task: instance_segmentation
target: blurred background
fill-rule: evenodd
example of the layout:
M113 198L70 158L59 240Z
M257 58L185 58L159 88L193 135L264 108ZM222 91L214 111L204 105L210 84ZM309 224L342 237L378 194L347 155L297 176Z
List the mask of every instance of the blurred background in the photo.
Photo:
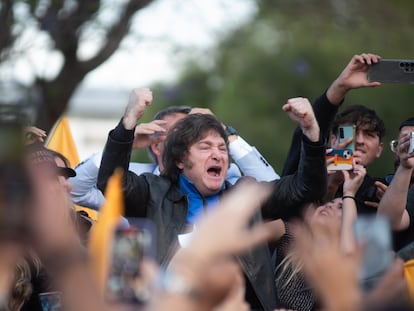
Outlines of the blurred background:
M372 52L387 58L414 59L414 45L410 42L414 31L414 2L410 0L207 0L69 0L44 1L2 0L0 8L0 81L8 87L0 87L0 99L11 97L32 102L37 108L38 113L33 115L33 124L48 131L63 112L68 116L80 156L84 158L103 148L107 133L119 120L126 105L131 87L150 86L154 92L154 102L142 121L149 121L155 112L169 105L187 105L210 108L224 123L233 125L246 140L257 147L277 171L281 172L294 126L281 108L289 97L303 96L313 100L326 90L355 53ZM383 155L370 169L371 175L382 176L393 171L393 156L388 144L397 134L399 124L408 117L414 116L413 85L385 84L378 88L354 90L347 97L345 105L363 104L375 109L385 121L388 130ZM134 158L141 161L149 161L144 151L134 153Z

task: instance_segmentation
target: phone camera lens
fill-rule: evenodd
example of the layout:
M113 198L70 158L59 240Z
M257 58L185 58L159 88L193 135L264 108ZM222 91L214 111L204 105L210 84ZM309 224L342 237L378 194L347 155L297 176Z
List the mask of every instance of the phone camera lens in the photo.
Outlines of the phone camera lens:
M344 138L344 132L343 128L340 128L340 138Z

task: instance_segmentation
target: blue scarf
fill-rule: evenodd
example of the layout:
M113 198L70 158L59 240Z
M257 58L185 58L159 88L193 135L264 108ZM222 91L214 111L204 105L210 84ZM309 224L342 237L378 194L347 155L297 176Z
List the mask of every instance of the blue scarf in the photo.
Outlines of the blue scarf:
M203 198L196 188L192 181L191 181L182 174L179 174L179 184L182 191L187 197L189 202L189 207L187 217L187 222L193 224L195 223L198 218L203 216L206 211L211 210L217 206L219 199L219 194L220 192L214 195L207 197ZM222 190L225 188L223 183Z

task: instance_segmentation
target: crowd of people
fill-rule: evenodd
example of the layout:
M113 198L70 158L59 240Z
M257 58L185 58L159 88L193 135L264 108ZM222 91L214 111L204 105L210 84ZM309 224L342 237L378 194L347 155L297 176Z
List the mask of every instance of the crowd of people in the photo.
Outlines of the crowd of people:
M414 153L410 153L411 133L414 129L414 118L408 118L401 123L399 135L390 145L395 155L395 171L393 175L376 177L369 176L369 167L384 150L385 123L372 107L345 104L345 97L352 89L381 86L379 82L369 81L367 75L370 66L380 61L379 55L364 53L353 57L334 81L312 104L307 98L300 97L288 99L282 109L297 126L282 170L279 175L267 160L231 126L223 124L209 109L185 106L172 106L158 112L148 124L139 121L153 101L153 92L147 88L133 88L124 114L109 135L103 150L71 168L65 156L44 146L46 133L35 127L21 127L25 140L12 152L4 153L0 176L2 205L13 207L18 213L7 209L8 216L2 215L0 232L2 253L1 259L0 310L210 310L221 311L244 310L327 310L331 311L390 310L409 310L412 306L414 290L408 262L414 258L414 202L413 187ZM108 262L104 287L98 283L88 248L90 231L100 222L99 211L106 201L106 189L111 176L122 168L122 194L125 212L111 232L107 254ZM343 149L353 143L352 169L330 171L326 166L337 159L327 159L326 155L333 149ZM131 163L131 151L137 148L147 148L152 163ZM340 128L346 125L354 125L355 137L340 142ZM98 211L97 219L92 219L85 210L76 210L75 204ZM3 129L10 129L10 122L3 121Z

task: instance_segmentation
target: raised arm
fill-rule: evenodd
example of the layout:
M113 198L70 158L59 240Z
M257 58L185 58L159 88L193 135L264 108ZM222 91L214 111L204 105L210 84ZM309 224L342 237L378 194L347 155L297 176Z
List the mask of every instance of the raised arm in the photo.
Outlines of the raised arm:
M328 143L331 125L339 107L343 102L347 93L353 89L364 87L374 87L381 84L378 82L369 82L367 78L367 73L370 66L380 60L380 56L368 53L358 55L354 55L338 77L333 82L325 92L314 102L313 107L315 115L319 125L323 140ZM300 156L300 148L301 142L300 138L301 132L298 127L294 133L288 155L282 172L282 176L292 174L297 170Z
M106 185L115 168L120 167L124 170L124 186L126 202L131 202L135 200L136 190L140 183L141 179L135 174L128 171L132 147L134 139L134 130L137 122L143 114L147 106L151 105L152 99L152 92L148 89L145 88L141 89L134 89L131 93L124 115L120 123L109 134L107 142L105 146L99 170L97 186L104 193ZM132 216L129 211L126 205L126 212ZM144 193L140 192L141 196ZM138 214L133 216L139 216Z
M104 197L102 193L97 187L97 182L99 169L102 157L102 151L94 154L90 157L83 161L75 168L76 176L69 180L72 186L71 196L75 203L96 210L100 208L104 202ZM154 143L157 143L165 140L165 135L153 135L156 133L162 133L166 130L162 127L166 122L163 120L154 120L148 123L141 123L136 126L134 133L134 141L132 147L134 149L144 148ZM153 172L155 164L144 164L131 162L128 169L138 175L145 172Z
M290 118L298 124L303 134L301 137L303 147L301 151L301 157L298 170L295 174L281 177L283 178L274 182L274 191L271 198L262 209L263 217L272 219L289 217L293 215L297 216L300 212L300 209L304 203L316 201L321 199L326 191L327 175L325 157L325 145L320 136L320 130L311 105L308 99L299 97L288 100L287 104L283 106L283 110L288 114Z
M353 233L354 229L353 230L354 223L357 217L357 210L356 206L355 195L362 183L366 174L366 170L361 164L355 163L354 159L353 170L351 171L342 171L344 178L342 204L342 214L341 233L340 238L341 248L345 254L350 254L355 252L356 244L355 238Z
M276 173L274 169L255 147L250 145L239 135L235 134L229 136L229 152L232 158L237 165L240 169L244 176L248 176L253 177L258 181L270 181L275 180L281 177ZM234 140L230 141L232 136L234 136Z
M410 223L410 217L406 209L407 203L407 197L414 166L414 153L408 154L407 152L410 141L410 134L405 134L398 140L397 153L400 159L400 163L390 184L384 194L378 206L378 213L386 216L390 221L391 228L394 230L399 231L406 229Z

